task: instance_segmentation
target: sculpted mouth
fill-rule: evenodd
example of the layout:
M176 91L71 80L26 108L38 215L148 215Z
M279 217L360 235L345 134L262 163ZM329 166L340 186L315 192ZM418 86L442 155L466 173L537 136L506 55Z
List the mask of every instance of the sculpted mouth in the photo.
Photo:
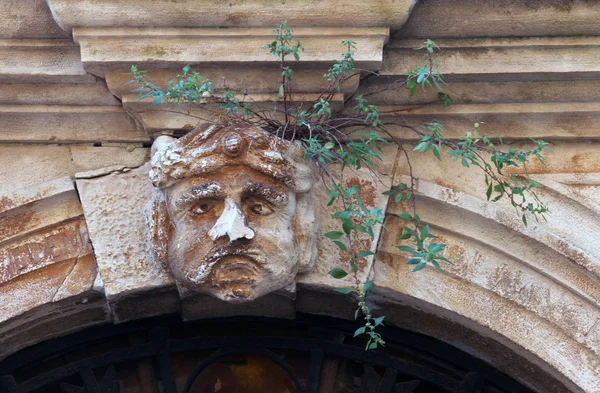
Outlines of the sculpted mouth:
M260 269L255 260L250 255L231 255L220 259L214 267L213 273L213 277L219 284L226 283L247 283L254 282L259 276Z
M204 262L199 265L197 269L186 274L186 278L190 281L196 284L202 284L210 281L214 285L220 282L229 284L237 282L242 283L254 282L258 277L264 265L264 258L263 254L256 250L233 249L231 248L223 247L214 251Z

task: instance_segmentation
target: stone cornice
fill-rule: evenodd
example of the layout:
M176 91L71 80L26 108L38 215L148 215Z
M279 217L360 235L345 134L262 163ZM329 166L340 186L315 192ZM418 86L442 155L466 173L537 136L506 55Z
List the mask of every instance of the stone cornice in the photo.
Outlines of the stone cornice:
M269 67L275 69L279 66L278 58L264 50L264 45L273 40L272 26L252 28L84 28L77 27L73 29L74 38L81 46L81 60L86 71L103 78L107 70L127 70L134 64L143 69L180 69L187 64L208 69ZM305 49L295 68L316 68L327 69L334 60L340 57L343 47L340 42L349 38L357 43L356 58L357 67L374 70L379 69L383 60L383 47L389 37L389 29L385 27L357 28L294 28L294 38L300 38Z
M175 2L167 0L142 0L123 2L111 0L104 0L89 2L82 2L78 0L49 0L48 3L57 23L65 30L70 32L74 27L169 27L174 26L197 27L210 27L214 26L229 27L273 27L285 19L291 26L378 27L385 26L399 28L404 24L417 0L371 0L352 3L345 0L333 0L314 2L302 0L291 0L283 2L267 0L254 0L242 2L230 2L185 0Z

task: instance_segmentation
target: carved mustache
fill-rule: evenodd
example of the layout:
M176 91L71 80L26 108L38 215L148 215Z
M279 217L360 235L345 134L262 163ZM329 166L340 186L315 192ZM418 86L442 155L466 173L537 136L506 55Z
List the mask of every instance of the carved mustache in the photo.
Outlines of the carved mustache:
M213 264L217 262L226 257L233 256L241 256L246 257L254 261L261 266L264 265L265 257L263 252L255 248L251 248L247 245L240 244L235 242L233 243L229 243L218 247L213 250L203 263L208 264Z

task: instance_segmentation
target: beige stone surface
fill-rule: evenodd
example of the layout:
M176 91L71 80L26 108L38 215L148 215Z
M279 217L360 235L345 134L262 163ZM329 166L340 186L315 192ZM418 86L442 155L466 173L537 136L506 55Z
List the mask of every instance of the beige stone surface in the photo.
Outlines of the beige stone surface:
M114 106L102 106L38 105L1 105L0 110L0 142L55 143L100 143L105 141L112 142L136 142L141 143L149 140L145 132L137 126L134 120L121 108Z
M69 177L73 172L71 160L68 147L64 146L34 146L11 144L2 144L0 147L0 184L2 184L0 191L3 197L9 197L13 194L22 194L28 190L37 190L32 194L35 195L38 191L43 192L45 187L44 183L52 181L59 178Z
M82 106L86 105L101 106L119 106L120 102L110 93L105 83L101 81L91 83L70 84L66 83L60 84L28 84L24 83L6 84L0 84L0 105L30 105L34 106L43 105L71 105Z
M591 79L585 80L530 81L484 82L452 82L444 87L444 91L452 97L455 104L491 104L524 103L597 103L600 99L600 81ZM415 96L409 98L409 90L404 87L396 90L372 94L386 82L396 79L401 79L401 74L393 77L383 78L378 80L371 78L363 81L360 86L360 94L370 94L370 101L382 105L400 105L413 106L431 103L436 100L438 91L434 89L417 89Z
M77 185L95 254L107 298L111 303L115 303L128 296L138 296L146 292L161 291L174 285L173 279L159 262L154 260L148 252L147 225L144 210L151 194L151 185L148 179L149 166L145 165L136 169L119 171L93 179L77 179ZM151 315L158 315L177 311L177 309L154 309ZM115 316L118 321L126 316Z
M47 4L44 0L3 0L0 4L0 26L4 27L0 33L0 38L24 38L28 39L43 38L69 38L69 33L63 30L57 25L52 16Z
M492 137L497 135L506 140L527 140L531 138L547 140L572 139L598 140L600 135L595 125L599 120L600 102L584 102L582 103L521 103L499 104L458 104L444 109L439 103L425 107L416 107L407 105L399 106L380 105L381 112L385 112L385 119L391 123L404 121L409 124L419 126L434 119L444 126L444 136L451 138L460 138L472 130L475 123L485 124L480 131ZM411 131L394 124L389 124L386 128L394 139L415 140L419 139L418 135Z
M444 266L444 272L426 268L425 274L410 273L406 264L407 255L395 248L403 223L394 214L407 209L404 205L390 205L387 227L391 229L382 236L374 269L377 294L405 303L408 297L431 313L456 321L466 317L465 326L478 331L470 322L489 329L501 340L510 340L509 346L551 372L553 368L586 392L597 391L600 367L598 360L599 280L597 241L595 234L599 233L598 222L598 179L594 169L596 160L592 159L581 167L573 166L573 155L598 152L597 143L587 145L557 144L555 155L549 155L548 170L533 177L541 183L540 198L552 206L547 222L538 223L531 219L526 228L508 204L485 202L485 182L473 171L461 174L459 169L422 155L412 154L412 166L418 169L418 192L417 209L422 220L432 226L433 233L440 236L438 240L448 244L446 254L455 264ZM400 173L407 173L406 163L401 159L398 167ZM556 174L569 169L582 172Z
M429 38L444 37L492 37L523 36L571 36L596 35L598 31L597 18L600 6L596 1L574 0L505 0L489 1L467 0L454 0L450 3L444 0L419 0L404 28L396 34L399 36Z
M316 3L299 0L291 0L284 3L259 0L224 4L205 1L186 0L175 3L165 0L158 1L140 0L115 7L111 1L50 0L48 3L58 23L64 30L68 31L77 26L97 27L114 26L147 27L192 26L202 27L209 26L235 27L242 26L264 26L271 27L280 23L284 14L291 26L356 26L360 27L383 26L401 26L406 20L415 0L392 1L388 0L373 0L351 4L342 0L330 0Z
M105 143L102 147L76 145L70 146L70 150L75 173L79 173L96 170L102 171L104 168L113 167L113 171L117 169L121 170L125 168L136 168L145 164L149 158L150 149L142 147L141 144L118 144L112 147L110 143Z
M33 39L0 39L0 83L46 83L93 82L94 78L86 74L82 66L78 46L69 39L55 39L51 40Z
M597 78L600 66L596 60L599 54L600 39L596 37L542 37L537 38L503 39L439 39L435 40L441 49L436 55L439 66L448 81L472 81L485 80L498 81L517 80L521 81L558 80L571 80ZM381 71L382 75L397 75L406 73L421 63L422 54L412 49L420 46L421 40L390 40Z

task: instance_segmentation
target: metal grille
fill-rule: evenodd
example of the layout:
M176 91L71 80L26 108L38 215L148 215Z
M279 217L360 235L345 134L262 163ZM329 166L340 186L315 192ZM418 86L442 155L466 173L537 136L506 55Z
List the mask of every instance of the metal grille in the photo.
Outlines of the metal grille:
M502 373L465 353L434 339L398 329L387 328L382 332L388 344L381 350L365 352L363 340L352 337L351 322L321 317L301 316L293 321L236 318L204 322L182 322L174 318L151 319L116 326L112 325L94 328L67 337L46 342L15 354L0 363L0 392L5 393L54 392L69 393L119 393L127 382L126 369L144 364L146 386L142 386L138 391L160 393L193 393L193 383L208 367L228 357L240 355L255 355L267 358L287 373L298 393L323 393L324 374L337 379L341 379L340 364L351 373L349 378L356 383L353 392L379 393L534 393ZM194 368L182 370L175 359L194 359ZM289 364L290 355L302 360L304 371L299 373L297 364Z

